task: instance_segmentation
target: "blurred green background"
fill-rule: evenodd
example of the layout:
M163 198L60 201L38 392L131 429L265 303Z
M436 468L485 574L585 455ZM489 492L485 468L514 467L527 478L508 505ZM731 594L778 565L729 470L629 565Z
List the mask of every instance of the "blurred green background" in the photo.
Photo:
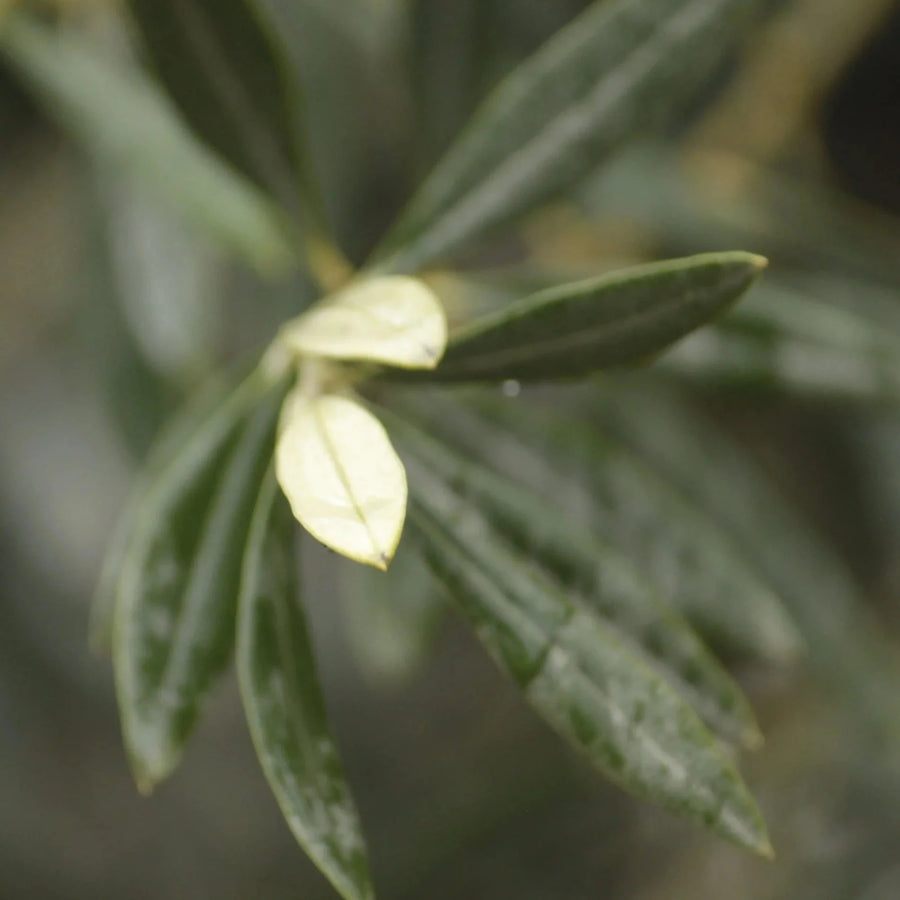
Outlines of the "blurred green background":
M265 342L280 321L312 298L312 288L300 274L260 279L118 174L91 163L45 117L16 75L0 63L0 898L331 897L331 891L294 844L259 771L232 687L219 691L178 774L149 800L137 795L122 753L109 664L87 647L89 604L104 548L133 474L154 433L180 398L218 366ZM774 864L754 860L623 794L586 769L533 715L453 617L442 623L424 660L413 659L395 633L374 629L341 591L350 565L310 548L308 602L332 719L367 831L380 896L392 898L770 898L900 898L900 760L860 742L827 693L803 670L734 662L760 716L767 744L744 762L749 783L760 799L779 856ZM720 74L700 104L655 141L636 147L571 200L535 217L486 259L497 266L521 258L562 270L604 266L622 260L740 246L821 277L822 291L877 294L882 306L900 302L900 5L883 0L775 2L737 60ZM343 60L324 52L309 62L320 163L344 246L362 257L409 190L498 78L586 5L572 0L373 0L372 57L356 62L376 73L364 114ZM811 403L703 368L683 349L657 368L677 375L705 410L749 448L854 572L887 639L896 642L900 619L900 419L888 403L836 404L825 386ZM67 3L67 23L127 55L119 16L99 3Z

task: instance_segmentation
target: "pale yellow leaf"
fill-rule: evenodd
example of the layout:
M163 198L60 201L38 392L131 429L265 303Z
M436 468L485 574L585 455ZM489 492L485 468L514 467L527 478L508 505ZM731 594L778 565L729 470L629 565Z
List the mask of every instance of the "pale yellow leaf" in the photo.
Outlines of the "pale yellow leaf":
M330 548L355 560L385 569L396 549L404 522L407 499L406 473L381 423L358 403L340 396L326 395L308 399L295 394L285 402L282 423L275 454L276 476L298 521L316 538Z
M340 291L284 326L280 340L292 353L350 360L369 360L404 368L434 369L444 352L447 340L446 316L439 300L432 290L420 280L405 276L385 276L357 282Z

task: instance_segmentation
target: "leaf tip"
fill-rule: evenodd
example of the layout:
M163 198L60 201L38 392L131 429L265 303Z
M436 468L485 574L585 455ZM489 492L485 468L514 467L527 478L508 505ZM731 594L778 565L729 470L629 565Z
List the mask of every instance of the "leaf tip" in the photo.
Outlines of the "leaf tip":
M767 862L775 862L775 849L769 839L769 835L764 833L760 838L758 843L752 849L759 857Z
M152 729L139 729L134 719L123 718L123 733L128 763L138 792L144 797L150 797L157 786L167 779L177 767L181 759L181 751Z
M155 781L146 776L136 775L135 779L138 792L144 797L146 798L151 796L156 785Z
M767 269L769 265L769 261L768 258L757 254L749 254L749 262L752 268L760 273Z
M138 793L143 797L147 798L151 796L159 783L164 780L168 773L168 769L164 771L147 763L147 761L132 752L129 756L129 763Z
M369 554L362 554L349 557L362 564L370 566L377 569L382 572L386 572L393 558L396 547L388 549L375 549Z
M751 751L756 751L761 749L765 743L765 736L754 722L753 724L747 726L742 734L741 741L744 748Z
M738 846L760 857L770 860L774 858L774 851L772 847L765 822L755 802L747 791L742 782L738 782L740 788L736 805L728 804L722 809L717 823L714 828L719 834Z
M422 368L432 369L436 368L444 354L444 346L439 347L431 345L423 345L422 349L423 351Z

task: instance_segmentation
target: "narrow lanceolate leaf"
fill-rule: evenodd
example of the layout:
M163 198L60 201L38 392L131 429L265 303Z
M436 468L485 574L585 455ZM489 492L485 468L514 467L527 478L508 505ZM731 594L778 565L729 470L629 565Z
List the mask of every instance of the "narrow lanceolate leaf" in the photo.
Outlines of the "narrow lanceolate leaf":
M467 325L451 336L442 364L427 378L445 381L489 381L509 379L535 381L582 376L606 368L637 362L666 348L734 303L750 286L765 266L764 258L741 252L702 255L645 265L538 292Z
M484 515L480 507L433 473L430 462L409 455L412 488L410 532L422 547L430 565L500 667L513 679L540 714L563 736L583 751L597 767L628 789L707 826L743 846L764 854L771 851L755 804L726 756L679 693L641 657L627 637L535 564L528 550L505 538Z
M158 479L191 444L205 434L206 450L202 452L210 456L209 466L220 463L227 449L227 442L218 418L239 420L247 411L254 395L247 387L239 388L240 382L232 376L216 380L201 391L177 413L164 429L149 452L148 457L113 530L101 570L91 610L90 633L91 646L98 651L111 650L112 622L118 584L127 551L134 540L146 496L151 494ZM210 502L215 483L207 478L196 500L196 508L201 509Z
M383 173L385 140L392 129L384 127L384 98L395 95L392 83L401 73L384 64L385 39L390 30L380 27L392 4L373 5L369 0L253 0L270 23L269 31L280 52L289 80L304 86L304 141L328 217L338 235L346 239L358 232L357 222L366 215L367 187L376 173Z
M73 35L42 25L23 13L10 14L0 30L0 52L66 130L87 147L103 166L114 166L121 174L147 186L175 211L235 249L262 269L287 266L294 255L275 207L251 185L224 166L185 129L159 92L140 74L104 60L97 48Z
M593 408L600 424L658 469L701 505L723 530L739 541L745 554L774 586L803 638L822 680L846 699L854 712L882 739L900 740L895 678L882 640L863 613L865 602L847 570L807 523L794 512L743 451L672 396L660 396L646 390L617 390L606 394Z
M271 475L265 480L254 513L242 569L237 640L237 667L242 698L253 741L263 770L292 832L309 856L346 900L365 900L373 897L365 846L359 818L339 761L337 750L327 723L325 706L316 672L312 645L298 599L297 562L293 551L296 526L288 506Z
M447 339L446 317L440 301L431 289L420 280L405 276L388 276L362 280L338 292L282 328L279 339L285 348L298 355L310 355L349 360L369 360L403 368L434 369L443 354Z
M298 192L305 176L299 145L300 98L298 85L288 84L276 51L253 0L128 0L153 66L193 130L216 152L296 214L303 208Z
M667 371L719 387L743 387L791 393L815 399L865 401L896 401L900 396L900 331L863 309L852 309L816 299L795 288L767 284L709 331L692 335L660 363Z
M508 77L484 104L468 128L429 177L377 256L379 267L393 271L415 271L469 243L475 237L569 188L612 151L657 119L671 115L736 44L753 3L746 0L599 0Z
M153 478L135 517L134 528L123 553L117 585L113 637L113 663L126 747L140 788L147 791L170 773L178 762L199 713L201 702L228 660L232 642L242 552L255 498L272 452L277 417L286 386L282 384L259 391L257 377L193 434L180 453Z
M628 558L569 518L555 503L516 486L513 482L447 450L414 429L393 424L403 447L445 484L452 485L460 505L474 505L485 522L536 566L546 571L566 591L597 612L632 650L682 693L706 721L729 740L750 746L758 744L761 738L751 709L736 685L679 616L661 602L649 582L640 577Z
M309 400L296 393L286 401L275 457L277 479L289 501L295 517L318 541L352 559L386 570L401 535L406 510L407 490L405 471L380 422L356 402L339 396L323 395Z
M424 421L430 434L542 495L631 561L664 602L679 610L697 629L732 650L779 662L794 659L803 644L785 608L740 550L740 545L723 534L717 522L634 454L590 424L515 401L496 401L480 398L468 406L429 394L415 405L416 417Z

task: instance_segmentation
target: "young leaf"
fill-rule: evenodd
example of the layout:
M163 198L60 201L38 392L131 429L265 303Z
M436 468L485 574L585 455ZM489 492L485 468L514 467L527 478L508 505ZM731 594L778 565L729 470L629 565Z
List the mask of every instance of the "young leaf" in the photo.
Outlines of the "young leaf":
M883 641L863 614L864 602L851 576L832 551L823 545L813 529L795 513L742 450L670 395L662 397L646 390L622 389L606 393L593 409L599 423L669 478L706 510L722 529L739 541L748 559L755 563L776 590L793 619L823 680L842 696L878 738L898 741L896 687L891 666L886 662Z
M288 82L255 0L129 0L129 7L139 27L145 47L160 78L195 132L217 153L297 215L303 208L298 191L306 176L299 146L300 95L298 86Z
M690 708L668 684L636 655L619 635L533 566L526 555L499 537L474 504L462 504L448 487L429 476L428 466L415 465L410 523L412 536L422 546L431 567L499 666L516 682L532 705L559 733L586 754L592 763L628 790L655 801L710 828L742 846L763 854L770 853L764 827L755 804L729 761Z
M256 189L228 169L190 135L151 84L137 73L105 61L95 47L62 30L53 30L22 13L10 13L0 29L0 51L64 127L94 154L102 166L112 165L126 176L145 183L173 209L241 253L256 266L265 270L286 267L294 256L278 211Z
M479 396L466 405L435 396L432 391L414 406L416 416L427 423L427 433L532 489L630 560L665 602L681 612L699 630L726 644L727 648L781 662L796 657L802 643L783 605L713 519L641 460L596 428L557 411L548 415L531 403L496 401Z
M241 578L237 642L237 670L245 712L260 763L289 826L300 845L346 900L367 900L374 897L361 826L327 721L325 706L316 672L313 650L304 617L298 603L297 564L293 549L295 527L291 512L270 472L260 493L249 534Z
M385 570L394 553L402 531L406 508L407 490L405 471L380 422L355 401L329 394L308 400L295 393L286 402L275 457L277 479L289 501L295 517L316 539L337 552L363 563Z
M381 270L412 273L461 248L473 238L553 197L579 180L630 137L663 116L672 114L735 45L753 3L742 0L601 0L592 5L507 78L480 109L463 135L427 180L375 258Z
M113 632L113 658L125 743L140 789L148 791L176 767L197 717L202 699L224 668L230 652L237 600L241 555L254 502L266 466L271 457L275 429L286 383L260 389L260 377L255 375L193 435L173 461L154 476L140 504L123 556L117 585Z
M697 256L644 265L539 292L474 321L451 336L444 359L436 371L424 377L444 381L542 380L579 377L601 369L637 362L660 351L704 323L738 299L747 290L765 266L765 260L752 254L733 252Z
M340 291L283 327L279 339L285 348L299 355L311 355L348 360L370 360L397 367L434 369L443 354L447 339L446 317L438 297L420 280L404 276L387 276L359 281Z
M530 561L532 568L544 570L562 589L599 615L626 645L684 695L706 721L730 740L752 746L761 740L752 712L739 689L679 616L663 605L627 559L570 519L555 504L522 489L500 476L456 455L418 431L392 419L392 427L408 456L414 459L417 470L426 468L432 480L451 488L455 499L444 500L443 515L464 518L466 506L476 506L483 523Z

